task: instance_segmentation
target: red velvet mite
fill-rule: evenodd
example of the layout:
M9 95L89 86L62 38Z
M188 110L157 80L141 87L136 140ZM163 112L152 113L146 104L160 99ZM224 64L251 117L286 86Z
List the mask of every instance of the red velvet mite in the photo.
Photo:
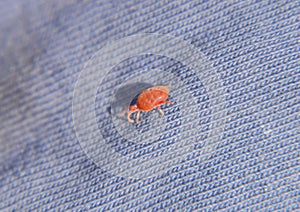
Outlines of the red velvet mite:
M134 120L130 118L131 114L137 112L136 121L137 124L139 121L140 111L145 112L150 111L156 108L157 108L161 115L162 115L163 117L164 113L160 107L160 105L165 104L172 104L172 102L166 101L169 95L169 91L170 85L166 86L155 86L147 89L140 93L138 97L137 102L136 104L129 107L129 111L127 117L128 121L133 123L135 121Z

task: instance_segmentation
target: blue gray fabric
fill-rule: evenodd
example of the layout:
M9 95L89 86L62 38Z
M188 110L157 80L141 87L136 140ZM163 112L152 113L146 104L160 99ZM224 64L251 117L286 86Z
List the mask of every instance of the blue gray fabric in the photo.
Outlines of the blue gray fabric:
M300 194L299 133L299 81L300 75L299 52L299 16L300 6L298 1L107 1L72 1L2 0L0 4L0 54L0 163L1 211L268 211L299 211ZM169 98L174 104L162 106L164 113L163 117L155 110L141 114L139 125L130 123L121 113L142 90L155 85L171 85Z

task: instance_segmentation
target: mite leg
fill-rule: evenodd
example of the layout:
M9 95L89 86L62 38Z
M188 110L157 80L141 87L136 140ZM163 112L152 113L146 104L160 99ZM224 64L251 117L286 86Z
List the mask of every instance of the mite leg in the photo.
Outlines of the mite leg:
M161 115L164 116L164 113L160 106L157 106L157 108ZM162 104L173 104L173 102L167 101Z
M160 106L157 106L158 111L160 112L161 116L164 116L164 112L162 110Z
M131 114L137 111L129 111L127 115L127 118L129 122L134 123L134 120L130 118Z
M139 121L140 111L138 111L137 114L136 119L136 123L140 122Z

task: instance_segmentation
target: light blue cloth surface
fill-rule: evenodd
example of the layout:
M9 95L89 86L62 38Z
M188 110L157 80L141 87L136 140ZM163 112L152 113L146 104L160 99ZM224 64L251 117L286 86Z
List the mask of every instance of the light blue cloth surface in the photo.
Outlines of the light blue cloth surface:
M200 211L299 211L300 194L299 137L299 88L300 68L299 59L300 25L299 16L300 6L298 1L159 1L72 1L2 0L0 4L0 157L0 211L9 211ZM171 84L170 99L175 104L162 107L166 115L162 118L157 111L142 113L139 124L132 124L118 114L139 92L147 87L161 84Z

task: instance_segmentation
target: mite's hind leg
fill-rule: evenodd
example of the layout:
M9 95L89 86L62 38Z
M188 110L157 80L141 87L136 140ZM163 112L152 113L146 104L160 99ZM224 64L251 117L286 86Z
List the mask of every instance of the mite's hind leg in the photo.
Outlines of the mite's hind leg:
M160 106L157 106L157 108L159 112L161 115L162 116L164 116L164 112L162 110Z

